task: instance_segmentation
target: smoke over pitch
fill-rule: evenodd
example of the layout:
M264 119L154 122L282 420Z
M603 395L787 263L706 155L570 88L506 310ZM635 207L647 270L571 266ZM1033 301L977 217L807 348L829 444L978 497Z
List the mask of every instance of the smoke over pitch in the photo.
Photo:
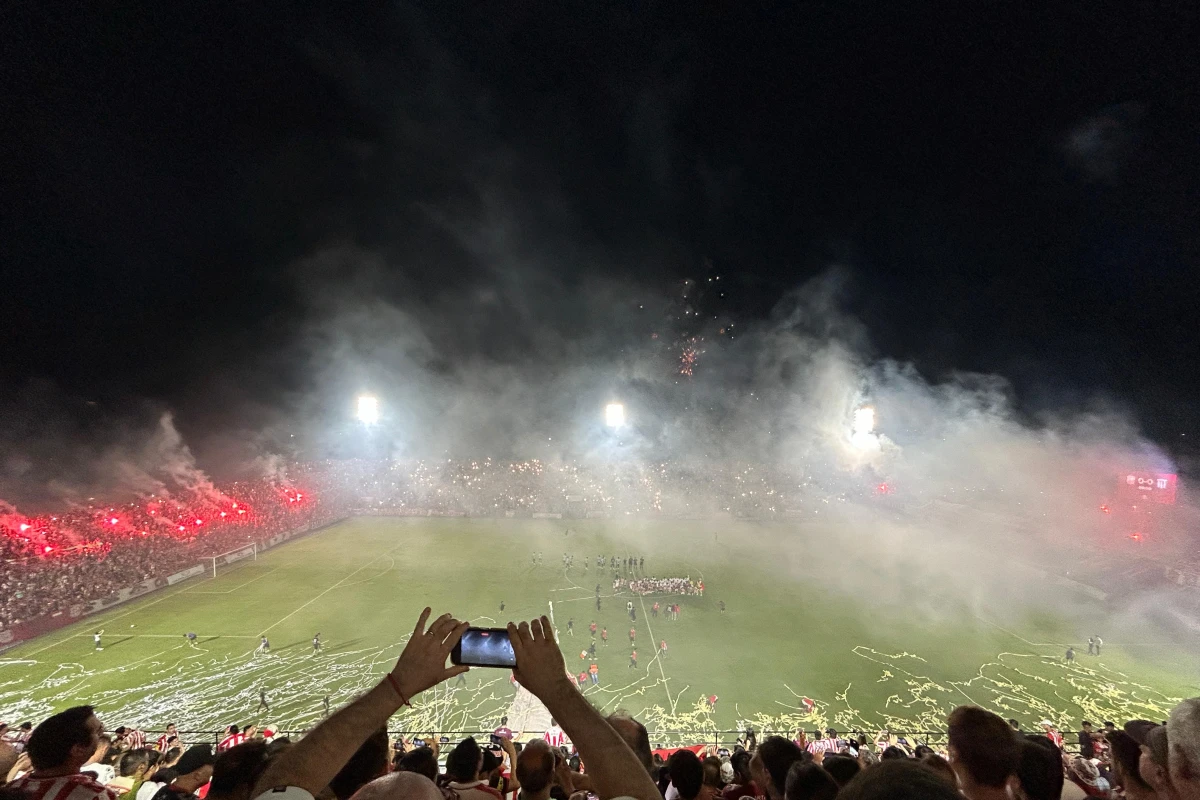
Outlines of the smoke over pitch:
M572 169L588 169L545 131L576 131L586 111L568 106L542 109L533 131L507 113L482 73L440 35L437 22L402 6L413 47L438 66L395 77L385 54L369 52L326 60L349 94L379 111L384 121L377 150L363 150L347 135L344 146L363 160L333 178L353 182L363 169L382 178L390 190L371 195L370 218L386 220L387 235L341 231L291 267L285 284L301 303L283 358L300 378L284 413L316 453L373 454L397 458L498 458L703 464L738 460L789 467L835 483L847 476L891 481L902 494L930 497L977 489L1020 497L1012 506L1033 515L1098 505L1121 469L1166 467L1166 458L1138 437L1138 424L1098 398L1089 412L1034 419L1021 415L1003 376L940 373L930 376L880 355L890 348L846 310L877 289L859 284L853 258L768 300L759 297L748 315L744 298L761 290L755 270L781 267L731 256L709 262L702 232L679 236L672 213L720 228L723 242L746 234L726 227L746 212L740 179L703 168L704 184L693 182L701 155L671 133L692 92L691 78L664 60L639 82L609 86L615 97L634 101L628 140L636 185L652 172L651 209L600 200L625 195L592 191L627 176L589 175L585 191L571 181ZM366 446L352 416L355 396L378 396L383 417ZM854 413L866 404L877 412L878 447L862 448L850 441ZM623 403L627 422L618 431L604 424L604 407L613 400ZM410 194L414 174L430 188ZM798 263L812 263L812 252L794 254Z
M567 285L543 267L513 265L505 281L449 289L434 299L409 295L402 270L380 256L342 247L313 257L297 267L296 282L308 299L300 332L285 355L304 377L302 387L274 411L274 429L295 431L300 457L475 458L538 458L551 463L680 463L696 469L737 461L780 467L834 488L884 482L906 498L986 497L1023 517L1074 526L1110 492L1117 473L1132 469L1171 471L1168 457L1139 437L1136 422L1100 405L1090 413L1030 420L1017 414L1008 384L1000 377L957 373L930 382L909 365L874 357L869 332L840 309L852 273L835 269L782 297L768 319L738 322L679 299L678 287L644 286L595 278ZM117 416L67 402L48 387L32 387L5 415L4 497L14 499L33 493L71 502L113 493L216 492L168 413L148 407ZM210 466L221 477L285 473L281 452L263 452L259 435L250 458ZM364 391L378 397L384 419L367 431L355 418L355 399ZM627 424L617 429L605 424L604 407L615 399L623 403ZM855 422L867 406L874 412L875 429L856 440ZM681 340L699 343L687 376L680 371ZM201 439L223 439L230 432L209 429Z
M73 400L46 383L32 383L6 403L0 415L5 421L0 427L0 497L19 505L23 513L85 505L91 501L122 502L133 497L169 497L178 492L197 502L214 504L225 499L198 463L176 427L173 414L154 404L140 402L118 410L100 408L96 404Z
M914 603L906 593L919 586L932 614L950 596L994 612L996 598L1022 593L1037 598L1040 575L1012 571L996 562L996 548L1017 561L1046 564L1047 554L1099 543L1102 501L1112 496L1118 474L1127 470L1173 471L1168 456L1139 436L1137 422L1098 400L1088 412L1035 417L1019 412L1010 386L1001 376L957 373L930 380L911 365L875 356L869 331L841 309L853 272L834 269L781 298L767 320L730 323L728 318L681 319L679 299L660 287L598 280L571 286L542 271L525 283L510 275L505 287L447 289L435 302L408 301L385 259L345 248L318 255L300 267L300 281L310 299L305 346L314 392L306 427L327 448L399 459L540 459L550 464L669 466L703 475L750 464L805 478L827 495L845 497L825 516L792 518L796 538L804 537L803 523L820 523L821 541L843 545L800 555L805 574L820 573L841 589ZM379 398L384 418L369 430L353 421L355 396L364 390ZM679 340L699 340L701 352L681 373ZM792 537L786 526L753 531L740 541L769 545L769 531ZM615 399L624 405L625 425L606 425L605 407ZM722 500L691 497L690 510L722 511ZM892 493L884 502L870 491L881 483ZM875 414L873 431L861 425L867 407ZM1108 531L1112 544L1125 544L1120 531ZM782 553L798 542L776 542Z
M493 87L470 53L455 52L437 20L401 3L388 27L398 39L380 47L318 31L299 48L359 125L330 125L311 149L286 140L272 158L255 159L246 226L270 240L296 238L302 257L246 265L248 273L270 273L274 293L290 301L258 328L255 342L228 334L197 350L217 351L177 393L176 402L123 413L97 412L48 390L18 399L0 419L0 498L74 502L121 492L212 491L205 472L223 479L249 472L284 477L287 459L336 457L541 459L548 462L681 464L692 470L744 461L802 474L834 492L886 482L905 503L966 498L1022 519L1030 536L1070 541L1125 469L1170 470L1168 459L1140 437L1138 423L1098 400L1089 412L1029 419L1002 376L921 372L882 355L890 349L846 311L847 299L885 292L856 284L854 259L775 298L770 314L744 314L734 300L760 290L755 270L779 267L778 249L739 251L745 218L763 211L733 163L713 164L678 131L695 79L671 52L689 41L663 43L661 56L602 87L614 104L549 102L534 112ZM611 152L581 144L588 123L609 125L626 119L628 164L614 172ZM355 419L355 398L377 396L382 419L368 430ZM810 209L812 238L829 242L842 235L838 224L823 230L826 208ZM875 410L875 430L855 441L853 419L866 405ZM1109 158L1094 136L1075 137L1075 153ZM626 425L606 426L602 410L614 400L624 404ZM176 412L187 442L163 410ZM795 254L797 264L814 263L810 252ZM708 240L723 257L708 262Z
M683 319L663 288L594 280L583 286L566 286L544 274L508 290L448 290L436 303L405 302L398 286L391 300L380 289L393 279L382 260L347 249L315 256L303 269L301 283L311 298L305 347L311 387L310 430L326 430L345 441L357 431L328 423L352 418L355 394L365 389L379 397L385 416L380 433L391 457L482 457L563 460L740 460L838 473L871 470L911 492L931 493L970 489L1014 492L1033 504L1039 496L1103 496L1118 472L1129 469L1170 470L1169 458L1138 435L1137 423L1097 400L1091 412L1030 418L1016 411L1011 389L1001 376L952 374L928 381L913 366L874 356L869 332L840 309L846 271L831 271L781 299L769 320L740 322L730 335L727 320ZM867 435L869 446L854 441L855 416L868 406L875 412L875 432ZM702 349L685 376L679 371L679 338L697 338ZM603 423L606 404L622 401L628 423L617 436Z

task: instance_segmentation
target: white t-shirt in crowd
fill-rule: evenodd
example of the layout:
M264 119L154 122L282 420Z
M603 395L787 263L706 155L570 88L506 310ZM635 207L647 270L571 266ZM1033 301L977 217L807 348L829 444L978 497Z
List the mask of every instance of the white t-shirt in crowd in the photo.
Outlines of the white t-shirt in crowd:
M134 800L151 800L156 792L166 784L161 782L147 781L140 786Z
M88 772L96 775L99 783L106 785L112 782L116 777L116 770L113 766L99 763L90 763L83 766L79 772Z

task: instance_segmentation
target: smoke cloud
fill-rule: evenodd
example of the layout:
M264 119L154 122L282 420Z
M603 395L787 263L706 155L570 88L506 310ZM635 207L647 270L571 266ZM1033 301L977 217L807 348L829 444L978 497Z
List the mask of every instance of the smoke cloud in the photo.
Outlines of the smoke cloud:
M195 425L186 442L170 409L146 400L118 413L65 397L50 386L32 385L0 414L0 496L21 506L86 502L88 498L177 492L217 494L208 474L284 476L288 460L363 457L406 460L460 458L537 459L556 464L625 464L636 470L667 462L701 474L747 463L798 476L840 502L874 564L860 575L936 572L957 575L982 552L958 549L967 539L1062 545L1094 535L1096 508L1113 494L1119 472L1174 470L1169 456L1140 435L1139 423L1108 398L1096 397L1085 411L1030 417L1003 376L971 373L922 374L920 366L886 357L890 349L849 311L871 288L858 285L853 259L831 265L774 299L768 314L744 313L738 299L762 293L751 264L738 263L736 251L711 262L700 241L664 233L674 212L717 223L740 194L737 175L689 160L674 114L690 94L689 74L666 57L649 67L656 89L628 96L612 86L613 114L632 104L630 140L666 208L627 207L613 185L641 175L586 175L572 185L573 152L560 133L579 131L578 109L547 103L514 129L500 98L464 60L441 45L418 10L403 8L415 72L394 63L395 42L375 53L333 39L306 43L310 58L371 123L369 131L335 132L314 155L292 142L257 172L262 187L299 185L301 192L349 184L367 199L366 208L317 203L298 222L289 203L262 202L254 225L274 231L309 224L321 231L319 243L277 269L278 292L296 300L288 313L271 319L270 345L195 380L193 406L255 407L238 428ZM1115 108L1082 123L1068 138L1066 149L1090 177L1112 179L1130 147L1137 109ZM354 398L363 392L378 396L383 419L370 429L353 420ZM934 539L940 553L900 569L888 560L909 545ZM853 438L855 413L874 408L875 426L866 446ZM616 433L603 424L608 402L623 402L629 424ZM262 374L281 377L251 399L237 390ZM618 207L600 221L588 211L600 203ZM882 483L896 500L886 506L871 491ZM681 187L696 184L697 199L684 202Z
M6 423L0 426L0 448L6 454L0 464L0 496L19 506L24 513L85 505L92 501L115 502L152 495L167 498L178 492L200 502L218 503L224 497L201 468L176 427L173 414L145 400L122 409L102 409L96 403L71 399L51 384L33 381L8 400L0 414Z

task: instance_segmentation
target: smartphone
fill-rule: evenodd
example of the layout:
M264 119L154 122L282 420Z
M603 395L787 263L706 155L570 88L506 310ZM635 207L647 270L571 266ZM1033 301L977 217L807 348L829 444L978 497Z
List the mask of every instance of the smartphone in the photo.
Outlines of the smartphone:
M454 647L451 654L451 663L471 666L512 668L516 666L515 657L507 630L498 628L468 628Z

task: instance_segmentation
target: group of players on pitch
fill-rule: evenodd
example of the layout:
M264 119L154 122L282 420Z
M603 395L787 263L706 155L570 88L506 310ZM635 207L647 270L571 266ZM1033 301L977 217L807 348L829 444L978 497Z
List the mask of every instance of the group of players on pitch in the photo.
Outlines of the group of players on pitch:
M618 578L623 575L629 576L639 573L644 573L645 561L645 556L624 556L626 557L597 555L595 559L595 568L597 573L607 566L613 570L613 579ZM564 552L561 561L564 572L568 572L575 567L575 555ZM541 551L535 551L531 556L531 566L539 566L544 563ZM589 557L580 558L583 574L588 573L592 562Z
M597 621L593 620L589 624L589 630L592 640L588 648L581 650L579 657L581 661L586 661L590 662L588 667L577 674L574 678L581 689L588 684L599 685L599 668L597 662L597 644L596 640L598 635L603 646L607 646L609 639L607 627L598 626ZM637 660L636 639L637 635L636 626L631 626L628 633L630 645L630 651L628 668L633 669L638 666ZM666 659L669 649L665 639L661 639L657 649L659 658ZM574 637L574 621L571 617L567 623L567 634Z
M592 640L588 647L580 651L579 657L581 661L589 662L589 666L574 676L579 687L599 684L599 668L597 662L597 637L603 647L608 645L609 633L606 626L600 626L594 618L589 624L588 630ZM626 602L626 610L632 624L628 632L629 643L630 647L628 669L638 668L637 635L637 610L632 600ZM675 621L679 620L682 610L680 604L673 602L665 606L656 600L651 608L651 615L657 619L662 612L664 620ZM657 658L664 660L668 657L669 647L665 639L661 639L655 649ZM601 584L595 586L595 602L597 612L602 609ZM638 569L644 561L630 558L620 564L628 563L628 569ZM574 637L574 620L572 616L566 623L566 634ZM720 602L720 611L725 612L725 604Z

